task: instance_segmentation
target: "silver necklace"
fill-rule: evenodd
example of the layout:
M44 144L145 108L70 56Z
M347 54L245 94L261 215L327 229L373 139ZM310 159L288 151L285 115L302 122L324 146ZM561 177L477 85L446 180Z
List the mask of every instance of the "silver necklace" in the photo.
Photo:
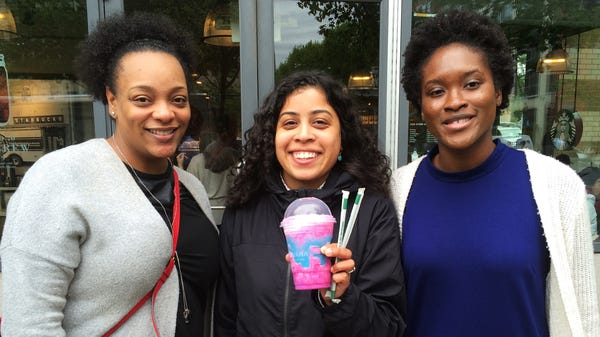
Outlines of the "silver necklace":
M280 173L280 178L283 184L287 191L290 191L291 189L286 183L281 172ZM326 179L317 189L319 190L323 188L326 182Z
M138 175L136 170L130 163L128 159L124 154L120 148L115 135L113 135L113 142L116 148L126 164L130 167L133 174L137 181L148 193L160 206L165 216L165 219L169 220L170 219L166 210L166 209L162 203L150 190L143 182L141 178ZM175 261L177 265L177 269L179 274L179 280L182 291L183 311L183 315L185 323L189 323L189 319L191 318L191 312L188 305L187 298L183 281L182 269L181 268L180 261L177 250L175 248ZM172 224L168 221L166 221L168 226L172 233ZM169 158L167 158L169 165L174 166Z

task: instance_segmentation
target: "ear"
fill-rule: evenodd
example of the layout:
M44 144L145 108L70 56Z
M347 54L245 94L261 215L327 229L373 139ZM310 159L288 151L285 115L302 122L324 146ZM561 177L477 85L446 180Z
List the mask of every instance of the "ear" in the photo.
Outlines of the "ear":
M502 94L501 90L496 90L496 105L499 106L502 104Z
M111 89L107 86L105 86L105 93L109 107L109 111L113 111L115 110L116 102L116 96L112 93Z

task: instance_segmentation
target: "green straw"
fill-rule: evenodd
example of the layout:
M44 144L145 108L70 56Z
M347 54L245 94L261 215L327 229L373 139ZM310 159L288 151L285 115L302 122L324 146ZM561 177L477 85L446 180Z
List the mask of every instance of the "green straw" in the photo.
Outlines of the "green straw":
M358 191L357 195L354 202L354 205L351 211L350 217L348 223L348 227L345 231L345 233L342 241L342 245L344 248L347 244L351 235L354 226L356 221L357 216L363 197L365 189L366 188L359 188Z
M345 217L347 209L348 203L349 192L345 191L342 191L342 203L340 219L340 226L338 234L338 247L346 247L352 232L353 228L355 224L358 212L363 199L365 188L359 188L352 208L348 223L348 227L349 228L345 229ZM336 283L332 280L329 291L331 301L338 304L340 300L335 298ZM338 263L338 258L336 258L334 263Z
M348 204L349 192L342 189L342 201L340 217L340 224L338 232L338 240L337 238L338 247L342 247L342 244L344 235L345 221L347 208ZM334 301L336 287L336 283L332 279L330 286L329 292L331 300ZM336 258L334 263L338 263L338 258Z

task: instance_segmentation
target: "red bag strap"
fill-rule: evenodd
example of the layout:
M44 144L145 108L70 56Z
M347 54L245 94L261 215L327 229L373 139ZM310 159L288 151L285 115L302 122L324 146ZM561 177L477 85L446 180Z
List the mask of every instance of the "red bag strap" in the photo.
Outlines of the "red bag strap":
M117 330L138 310L143 306L148 299L152 298L151 303L151 309L152 321L156 336L160 337L160 335L155 317L154 308L154 304L159 291L168 278L175 265L175 258L179 232L180 218L180 194L178 174L175 169L173 169L174 181L174 200L173 211L172 234L172 255L167 265L153 288L118 322L102 336L107 337L113 334Z

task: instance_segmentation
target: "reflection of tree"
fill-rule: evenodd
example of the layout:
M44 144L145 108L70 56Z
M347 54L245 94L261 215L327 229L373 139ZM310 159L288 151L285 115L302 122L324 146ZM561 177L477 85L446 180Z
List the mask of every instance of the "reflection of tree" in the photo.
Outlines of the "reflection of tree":
M20 77L24 74L33 73L37 75L46 74L45 77L58 78L71 77L71 65L78 42L87 35L86 0L57 0L53 1L25 0L9 0L5 3L12 11L17 27L17 36L9 40L0 40L0 49L5 56L6 63L11 72L13 78Z
M413 0L413 12L434 14L448 8L467 8L481 12L499 21L502 25L514 49L518 51L543 51L560 44L565 37L595 28L600 27L600 7L596 0L569 1L563 0ZM298 1L298 7L305 9L321 23L319 31L324 37L322 45L314 43L295 48L278 74L314 66L308 58L316 55L322 62L320 68L326 68L342 78L347 78L349 69L367 69L377 64L379 17L379 4L350 2ZM336 43L327 44L336 38L344 42L347 47L335 50L328 49L341 47ZM415 24L428 18L413 17Z
M51 1L29 0L6 0L7 4L13 13L17 24L18 36L11 40L0 40L0 50L6 57L7 64L14 77L45 74L56 77L72 77L72 61L78 51L77 44L87 36L87 11L86 0L55 0ZM236 84L239 73L239 48L217 47L203 43L203 30L204 20L209 10L228 1L210 0L198 1L154 0L126 0L124 4L125 14L143 10L166 14L193 34L197 46L199 66L197 72L203 79L204 87L192 88L192 91L200 90L215 98L221 111L225 105L225 92Z
M561 38L600 26L600 6L597 5L597 1L587 0L582 1L550 0L475 0L467 1L459 0L418 0L413 2L413 12L436 13L444 9L461 7L476 10L498 20L502 25L513 47L517 50L526 50L530 48L544 50L553 47Z
M224 113L226 104L227 92L235 83L239 92L239 83L238 78L240 67L239 52L239 47L206 46L201 53L201 60L199 68L200 73L205 80L203 83L208 90L217 100L220 114Z
M167 15L172 18L185 29L192 33L197 46L198 58L198 67L196 72L202 84L190 89L194 92L207 93L212 102L216 103L217 114L223 114L226 110L239 111L239 74L240 68L239 47L226 47L210 45L203 42L203 32L204 22L208 12L218 6L224 6L232 1L214 0L194 1L160 0L129 0L124 1L126 13L141 10L149 10ZM236 96L235 102L229 102L228 97Z
M369 70L373 67L378 65L379 47L379 3L345 3L313 1L299 1L298 6L303 9L308 9L310 15L314 16L322 24L319 28L319 33L325 37L321 43L311 42L303 46L295 47L284 63L277 69L276 77L283 76L295 70L304 69L325 69L335 77L342 79L347 79L351 72L359 70Z

